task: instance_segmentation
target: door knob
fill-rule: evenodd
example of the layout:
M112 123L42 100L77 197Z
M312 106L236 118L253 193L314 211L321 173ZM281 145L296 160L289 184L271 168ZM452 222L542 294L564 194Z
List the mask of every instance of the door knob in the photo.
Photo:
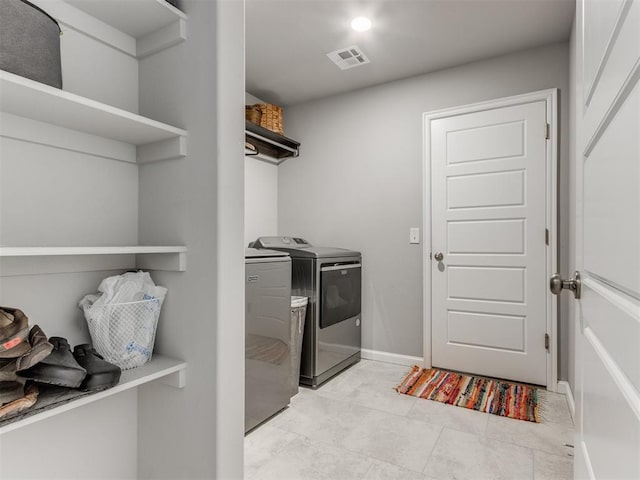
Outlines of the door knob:
M435 252L434 259L439 262L441 262L442 261L444 257L442 252L437 252L436 254Z
M564 289L571 290L574 294L575 299L581 299L581 279L580 274L577 270L574 274L574 277L568 280L563 280L558 273L553 274L550 279L550 289L553 294L558 295Z

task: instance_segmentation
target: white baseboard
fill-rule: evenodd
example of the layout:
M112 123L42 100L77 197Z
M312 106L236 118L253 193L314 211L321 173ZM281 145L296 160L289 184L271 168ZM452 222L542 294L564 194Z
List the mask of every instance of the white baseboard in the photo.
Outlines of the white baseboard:
M565 394L570 413L572 418L575 423L575 403L573 395L571 390L570 385L567 381L558 381L557 388L557 392L560 393Z
M412 366L416 364L423 365L423 357L418 357L405 355L380 351L368 349L361 349L361 358L364 359L378 361L388 363L408 366Z

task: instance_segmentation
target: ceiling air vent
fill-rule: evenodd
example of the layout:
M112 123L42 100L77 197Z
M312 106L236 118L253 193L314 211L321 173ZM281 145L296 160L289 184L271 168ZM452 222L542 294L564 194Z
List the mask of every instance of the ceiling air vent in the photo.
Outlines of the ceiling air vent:
M326 54L340 69L344 70L370 63L370 61L364 54L358 46L351 46L350 47L346 47Z

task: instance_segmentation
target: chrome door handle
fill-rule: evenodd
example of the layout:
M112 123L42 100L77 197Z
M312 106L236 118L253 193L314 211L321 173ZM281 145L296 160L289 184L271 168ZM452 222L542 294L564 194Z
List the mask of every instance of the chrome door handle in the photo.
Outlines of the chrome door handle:
M434 259L439 262L441 262L442 261L444 257L442 252L437 252L436 254L435 252Z
M550 289L553 294L559 295L563 289L572 290L575 299L581 299L581 279L580 274L577 270L574 274L574 277L568 280L562 280L560 274L556 273L551 276L550 281Z

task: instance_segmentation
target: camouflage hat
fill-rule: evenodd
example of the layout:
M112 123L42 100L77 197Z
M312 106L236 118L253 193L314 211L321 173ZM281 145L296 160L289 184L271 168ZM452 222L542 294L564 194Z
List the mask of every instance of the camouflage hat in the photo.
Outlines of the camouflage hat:
M21 310L7 307L0 307L0 358L15 358L20 357L30 350L30 346L27 339L29 333L28 318Z

